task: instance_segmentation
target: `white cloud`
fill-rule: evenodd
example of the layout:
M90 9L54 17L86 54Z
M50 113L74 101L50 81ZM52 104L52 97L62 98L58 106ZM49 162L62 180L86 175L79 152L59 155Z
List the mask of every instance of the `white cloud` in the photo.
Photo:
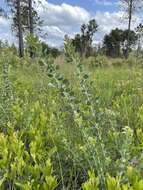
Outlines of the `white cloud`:
M89 12L82 8L77 6L72 6L68 4L64 3L60 5L55 5L46 1L47 0L42 0L40 4L38 0L37 0L35 6L38 13L43 21L43 25L42 28L44 31L44 32L48 33L48 37L47 37L46 41L52 44L52 41L56 41L54 40L57 39L57 45L62 45L61 44L61 41L63 41L64 35L67 34L71 35L76 32L78 32L81 24L88 21L91 17Z
M11 21L1 16L0 17L0 40L5 41L7 40L10 44L11 43L15 41L15 39L11 31Z
M53 25L60 26L60 25L65 26L69 26L69 24L73 24L74 26L78 24L80 24L85 21L89 19L90 15L86 10L80 7L76 6L72 6L68 4L64 3L60 5L56 5L49 3L45 0L42 0L41 3L37 2L36 5L35 5L38 12L41 17L45 22L44 23L49 25Z

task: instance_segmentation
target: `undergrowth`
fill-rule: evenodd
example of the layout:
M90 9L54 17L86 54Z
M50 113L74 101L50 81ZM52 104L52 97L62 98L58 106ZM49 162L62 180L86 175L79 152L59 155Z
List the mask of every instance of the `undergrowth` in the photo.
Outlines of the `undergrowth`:
M71 42L67 39L65 46L66 63L61 66L55 64L51 61L42 59L32 60L33 64L30 64L30 59L25 58L20 60L13 56L13 61L9 60L8 52L0 56L1 62L1 82L0 115L0 190L7 190L64 190L143 190L143 176L142 172L143 154L143 74L142 69L138 67L100 68L87 68L73 48ZM74 68L70 72L67 68Z

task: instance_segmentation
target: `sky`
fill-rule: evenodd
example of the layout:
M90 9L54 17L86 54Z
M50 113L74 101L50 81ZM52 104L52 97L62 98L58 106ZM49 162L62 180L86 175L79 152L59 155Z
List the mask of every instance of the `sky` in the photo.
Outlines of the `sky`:
M125 15L120 8L119 4L119 0L40 0L41 2L39 4L39 0L35 0L34 8L35 8L40 16L41 20L43 21L43 25L41 26L42 32L41 40L45 41L47 43L51 46L61 47L63 44L63 40L66 33L71 37L74 37L75 34L80 32L80 28L81 24L86 23L91 19L96 19L98 26L98 31L94 37L94 44L98 44L102 42L104 35L110 33L111 30L117 27L123 29L127 29L127 22L123 19ZM0 17L0 39L6 40L10 43L17 43L14 35L11 31L11 20L6 18ZM132 25L132 29L136 27L140 23L143 21L142 15L136 12ZM0 6L6 8L5 0L0 0Z

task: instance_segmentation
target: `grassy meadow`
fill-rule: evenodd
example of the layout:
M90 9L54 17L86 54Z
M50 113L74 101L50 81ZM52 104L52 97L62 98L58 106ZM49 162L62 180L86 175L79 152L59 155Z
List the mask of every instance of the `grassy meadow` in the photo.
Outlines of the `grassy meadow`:
M4 53L0 54L1 70L0 79L1 77L0 88L1 93L0 100L0 190L7 190L92 190L143 190L143 174L142 170L143 162L143 71L141 62L133 65L130 59L126 61L122 59L113 61L103 57L91 62L88 60L80 61L76 54L71 55L73 63L66 62L54 64L48 60L39 58L32 60L26 57L21 59L11 54ZM102 66L100 65L98 60L102 60ZM108 65L104 60L108 60Z

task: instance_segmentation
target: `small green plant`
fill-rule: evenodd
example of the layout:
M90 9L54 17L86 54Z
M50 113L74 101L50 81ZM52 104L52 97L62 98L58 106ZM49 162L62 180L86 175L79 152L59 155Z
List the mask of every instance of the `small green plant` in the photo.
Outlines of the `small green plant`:
M82 185L83 190L99 190L99 179L97 176L96 178L94 172L90 172L89 170L88 174L89 176L89 180Z
M32 52L33 56L36 57L34 56L39 57L40 57L40 56L42 53L42 47L41 42L40 42L38 37L36 36L34 36L30 34L28 36L27 34L26 40L26 44L28 53L31 52Z

